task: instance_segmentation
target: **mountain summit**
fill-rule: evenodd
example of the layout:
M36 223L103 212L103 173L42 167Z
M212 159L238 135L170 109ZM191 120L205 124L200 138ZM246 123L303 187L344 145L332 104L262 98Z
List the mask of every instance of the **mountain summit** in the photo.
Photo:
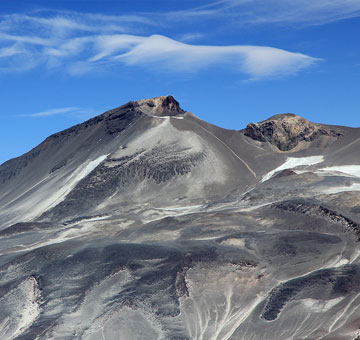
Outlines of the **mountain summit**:
M175 100L173 96L162 96L150 99L140 100L136 102L144 113L162 117L165 116L174 116L186 113L182 108L181 110L179 103Z
M246 127L245 134L255 140L258 140L262 142L266 141L272 144L282 151L286 151L291 150L298 146L301 147L306 147L310 145L303 142L318 142L320 146L331 143L342 137L342 133L323 125L312 123L305 119L295 114L288 113L276 115L262 122L253 124L252 122Z
M360 129L314 123L294 114L276 115L262 122L249 124L243 131L227 130L205 122L183 109L171 95L128 103L49 137L29 152L0 165L0 338L6 340L50 339L113 340L186 340L257 339L261 340L320 339L353 340L359 338L360 274Z

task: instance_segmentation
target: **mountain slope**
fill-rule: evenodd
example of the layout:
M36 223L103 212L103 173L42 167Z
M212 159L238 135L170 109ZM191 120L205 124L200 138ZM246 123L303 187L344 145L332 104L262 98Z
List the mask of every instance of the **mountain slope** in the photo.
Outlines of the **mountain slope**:
M121 201L131 199L139 202L148 200L150 195L152 199L163 204L163 193L158 192L160 188L168 187L165 200L181 197L203 201L209 197L222 194L235 187L245 187L254 182L257 175L247 162L248 154L260 153L258 149L243 142L242 135L234 131L236 147L240 152L234 150L224 141L227 131L207 124L181 109L175 99L169 96L150 100L151 106L145 101L130 103L105 113L84 123L51 136L27 154L4 164L0 167L0 180L3 186L0 202L7 202L3 207L6 214L3 221L17 222L18 218L29 220L40 216L49 209L59 217L70 218L79 214L92 214L103 213L104 209L98 206L105 203L111 196L111 204L118 205ZM76 201L75 207L71 207L71 201ZM11 219L11 212L17 216ZM106 177L106 183L100 180ZM16 181L16 190L12 188ZM71 216L71 208L75 212ZM53 211L56 206L58 213Z
M131 102L49 137L32 151L0 165L0 339L120 339L222 340L253 339L323 339L352 340L359 336L360 312L360 245L360 129L312 123L299 116L288 114L274 116L263 122L250 124L242 131L223 129L203 121L183 109L173 97L167 96Z

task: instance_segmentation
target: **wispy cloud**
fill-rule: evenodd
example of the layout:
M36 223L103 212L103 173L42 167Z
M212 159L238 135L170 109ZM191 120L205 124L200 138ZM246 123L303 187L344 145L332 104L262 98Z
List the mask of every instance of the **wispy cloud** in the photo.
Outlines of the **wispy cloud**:
M61 108L56 108L50 109L43 111L27 114L22 114L17 116L24 117L46 117L58 115L67 114L71 113L72 114L78 114L79 112L83 112L84 110L78 107L65 107Z
M198 18L209 19L222 17L226 17L239 24L265 24L278 23L285 24L298 23L306 25L317 25L360 16L360 2L357 0L318 0L314 1L304 0L224 0L220 1L208 1L208 3L196 8L171 13L172 20L176 20L181 14L182 18L186 17L190 19Z
M47 11L43 10L31 15L29 14L14 14L0 15L1 27L2 31L24 31L23 26L31 27L37 30L47 32L51 35L71 35L75 32L80 33L94 32L98 33L115 32L136 31L138 24L152 26L156 23L144 16L130 15L116 15L118 16L88 13L80 13L69 11Z
M81 15L77 13L65 13L46 17L23 15L0 16L0 72L25 70L40 66L52 69L66 70L70 74L80 75L93 70L100 70L108 68L138 66L157 72L165 69L174 73L179 72L196 72L205 68L216 67L228 68L253 79L294 74L320 60L303 54L265 46L213 46L186 44L161 35L146 36L123 33L124 27L121 23L126 25L141 21L145 24L146 20L135 16L125 16L119 17L89 14ZM231 5L230 0L217 2L216 6ZM92 28L93 20L104 22L104 26L98 30L99 22ZM184 35L182 41L201 37ZM203 6L201 10L210 11L212 7Z
M198 40L204 37L205 35L202 33L196 32L192 32L194 33L188 33L182 34L182 35L178 37L178 40L182 42L188 42Z
M97 110L89 108L73 107L61 107L59 108L54 108L32 113L21 114L17 115L17 117L40 118L47 118L55 116L62 116L60 115L68 116L74 118L85 119L91 117L95 114L98 114L105 111L104 109L99 109Z
M20 54L24 52L24 50L20 47L15 45L11 45L13 46L5 47L0 49L0 58L6 58L14 56L18 54Z

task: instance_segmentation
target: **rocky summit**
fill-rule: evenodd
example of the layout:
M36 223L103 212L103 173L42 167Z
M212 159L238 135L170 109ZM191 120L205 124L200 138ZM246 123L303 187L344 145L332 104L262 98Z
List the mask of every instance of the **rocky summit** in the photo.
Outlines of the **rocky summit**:
M288 151L293 149L296 147L303 148L311 145L305 142L317 141L321 145L328 144L333 142L342 136L342 133L331 128L318 124L314 124L299 116L292 114L282 114L271 117L267 120L260 123L249 123L245 130L245 135L262 142L268 142L272 144L282 151Z
M128 103L49 137L29 152L0 165L0 339L5 340L100 340L320 340L356 340L360 335L360 129L314 123L294 114L279 114L259 123L251 123L243 130L227 130L205 122L183 109L171 95Z

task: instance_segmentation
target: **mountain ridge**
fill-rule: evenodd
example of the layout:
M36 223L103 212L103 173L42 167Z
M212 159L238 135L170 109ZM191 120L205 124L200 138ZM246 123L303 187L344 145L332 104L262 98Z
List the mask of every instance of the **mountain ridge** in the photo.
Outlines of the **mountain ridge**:
M284 340L295 339L354 340L359 336L360 276L360 245L359 241L360 211L360 129L316 124L292 114L277 115L240 131L224 129L206 122L183 110L171 95L128 103L49 137L30 152L0 166L0 336L3 340L117 340L120 333L123 340Z
M141 109L142 106L148 106L149 103L154 103L154 101L159 100L161 107L164 102L170 104L169 112L176 112L175 116L178 114L193 114L188 111L181 109L179 102L171 95L166 96L160 96L152 98L135 101L130 101L120 106L95 116L85 121L50 135L38 145L22 155L10 159L1 164L0 165L1 166L10 161L15 160L21 157L26 156L31 159L32 157L31 153L38 147L44 144L50 143L54 140L60 139L66 137L66 136L97 124L105 120L114 120L121 117L115 115L120 112L118 111L125 110L134 113L136 108ZM243 129L235 131L245 132L245 136L249 131L249 126L260 124L273 120L277 120L288 117L297 117L302 120L308 121L300 115L292 113L280 113L271 116L264 120L257 123L249 123L248 126ZM337 128L356 129L337 125L328 125L320 123L313 123L311 124L322 126ZM158 108L159 104L150 104L150 107ZM220 127L222 129L232 131L234 129L228 129ZM142 111L141 112L148 115L151 113Z

